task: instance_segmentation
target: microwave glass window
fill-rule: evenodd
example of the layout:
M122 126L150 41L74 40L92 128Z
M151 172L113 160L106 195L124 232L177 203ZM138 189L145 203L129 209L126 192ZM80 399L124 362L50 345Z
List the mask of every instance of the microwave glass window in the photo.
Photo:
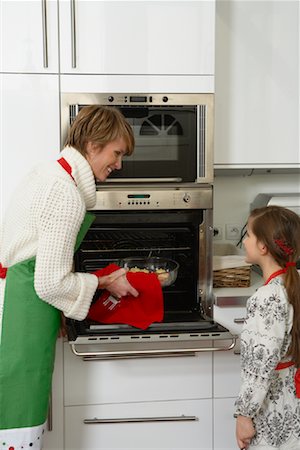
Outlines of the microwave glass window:
M197 179L197 168L200 175L204 169L204 164L202 155L205 144L205 110L203 114L197 105L130 105L113 105L118 108L126 118L132 127L135 139L135 146L134 153L129 157L124 157L121 170L114 171L109 178L112 183L115 178L119 181L128 179L132 180L139 179L158 181L193 182ZM78 105L80 110L85 105Z
M183 181L194 181L196 177L197 157L196 151L197 145L197 108L194 106L156 106L150 107L139 106L125 107L119 106L119 108L130 124L133 130L135 138L135 149L133 155L124 158L122 170L113 173L111 177L122 178L179 178Z

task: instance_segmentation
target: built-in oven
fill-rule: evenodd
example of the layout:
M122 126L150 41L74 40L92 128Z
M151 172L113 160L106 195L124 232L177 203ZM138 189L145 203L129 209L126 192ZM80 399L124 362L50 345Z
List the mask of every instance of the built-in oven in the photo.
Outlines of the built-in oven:
M128 183L132 182L147 183L209 183L213 181L212 149L213 145L213 94L92 94L75 94L70 93L62 95L62 137L64 141L69 125L84 106L94 104L114 106L120 110L131 125L135 136L135 150L133 155L124 158L121 171L114 171L108 182Z
M213 320L212 265L212 186L208 185L195 186L195 184L173 187L161 184L156 186L150 185L127 185L126 192L122 186L103 186L97 190L97 202L93 212L95 219L85 238L75 256L75 270L83 272L92 272L128 257L164 257L176 261L179 265L177 278L173 284L163 288L164 314L162 322L152 324L145 331L125 324L105 324L88 319L82 321L68 320L68 336L73 352L81 357L98 359L193 354L200 351L214 351L231 349L235 343L235 337ZM217 344L222 339L222 345Z
M142 330L129 325L117 323L106 324L88 319L81 321L67 320L68 336L73 352L81 357L102 359L113 358L143 357L194 354L200 351L230 350L235 344L235 337L213 320L212 259L213 221L213 94L114 94L68 93L61 95L62 141L64 141L69 127L80 110L87 105L110 105L119 109L131 124L135 137L135 153L124 160L122 170L114 172L105 183L97 184L97 202L93 210L95 219L75 256L75 271L92 272L129 257L161 257L173 260L179 265L177 279L169 286L163 287L164 314L161 322L150 325L148 329Z

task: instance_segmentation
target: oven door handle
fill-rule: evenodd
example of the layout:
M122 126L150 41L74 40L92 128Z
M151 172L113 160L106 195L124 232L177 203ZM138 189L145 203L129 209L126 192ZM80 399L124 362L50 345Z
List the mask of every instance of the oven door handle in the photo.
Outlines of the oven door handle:
M158 357L187 356L195 356L196 353L205 352L227 351L232 349L235 347L237 338L238 336L233 335L231 341L230 345L226 347L203 347L195 348L173 349L158 349L136 350L121 350L107 351L85 352L81 352L76 349L76 343L70 343L72 351L75 355L83 358L90 359L114 359L146 357Z

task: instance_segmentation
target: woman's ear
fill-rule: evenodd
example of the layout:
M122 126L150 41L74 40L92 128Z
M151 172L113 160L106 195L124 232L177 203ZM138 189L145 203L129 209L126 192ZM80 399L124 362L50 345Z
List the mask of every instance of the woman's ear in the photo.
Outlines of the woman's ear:
M99 152L100 148L101 147L97 144L90 141L88 141L86 145L86 155L91 156L89 157L93 156Z

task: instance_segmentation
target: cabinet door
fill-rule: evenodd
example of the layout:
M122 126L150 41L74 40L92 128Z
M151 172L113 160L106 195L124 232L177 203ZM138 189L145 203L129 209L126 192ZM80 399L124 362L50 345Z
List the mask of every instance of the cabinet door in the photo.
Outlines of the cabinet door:
M65 437L65 450L85 450L89 449L106 450L148 450L152 449L167 450L197 450L212 450L212 400L198 400L198 401L135 403L112 405L75 406L66 408L65 418L66 422ZM97 419L106 419L111 423L97 423ZM182 416L187 416L197 420L187 420ZM158 418L162 421L151 421L151 418ZM84 423L88 418L92 423Z
M214 360L213 367L213 394L214 398L218 398L235 397L238 395L240 384L240 344L239 339L237 343L233 350L225 352L215 352L213 356Z
M1 30L0 37L1 56L0 61L0 72L7 72L30 73L40 72L58 72L58 31L57 8L57 0L43 0L37 1L21 0L17 1L13 0L1 0L0 15Z
M56 157L59 153L59 86L58 75L33 75L11 74L0 74L2 97L2 103L0 112L1 134L1 198L2 202L1 206L2 212L9 204L9 199L13 191L26 173L36 164Z
M266 2L246 1L218 1L217 5L216 26L216 69L215 126L215 169L236 168L300 168L299 134L299 2L270 1Z
M215 399L213 404L214 406L214 423L213 427L214 431L214 450L229 450L238 449L235 437L235 431L236 421L233 416L234 412L234 398L229 398L227 399Z
M48 418L48 421L44 438L43 446L43 450L63 450L64 422L63 397L63 338L58 338L56 346L56 353L53 377L52 382L52 391L50 399Z
M60 0L60 38L61 46L60 61L62 73L134 74L155 75L163 74L176 75L212 75L214 71L215 0L208 1L202 0L185 1L181 0L166 0L162 1L152 0L130 1L100 0L96 1L88 0L78 0L71 2Z

